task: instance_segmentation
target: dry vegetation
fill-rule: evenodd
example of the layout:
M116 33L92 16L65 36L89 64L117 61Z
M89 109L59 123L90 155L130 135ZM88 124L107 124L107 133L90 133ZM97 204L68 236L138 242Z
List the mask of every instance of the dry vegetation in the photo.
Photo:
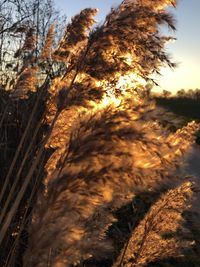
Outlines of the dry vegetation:
M174 37L162 36L158 29L161 24L175 30L173 17L166 8L176 5L176 1L158 0L125 0L108 14L103 24L91 29L97 9L87 8L76 15L66 27L60 39L55 19L60 17L55 11L50 0L41 2L32 0L30 6L26 0L13 2L5 0L0 4L1 66L0 115L1 133L0 154L1 173L0 188L0 243L1 249L0 266L44 267L89 266L113 267L120 266L200 266L199 247L200 234L198 226L199 215L195 203L198 193L198 187L194 179L181 177L182 157L191 147L195 140L195 134L200 128L199 124L193 121L173 134L163 126L162 122L168 115L164 109L158 108L145 92L144 83L154 82L151 76L165 64L173 68L175 64L171 62L164 49L166 43ZM42 11L48 8L47 16ZM12 18L13 7L16 13Z

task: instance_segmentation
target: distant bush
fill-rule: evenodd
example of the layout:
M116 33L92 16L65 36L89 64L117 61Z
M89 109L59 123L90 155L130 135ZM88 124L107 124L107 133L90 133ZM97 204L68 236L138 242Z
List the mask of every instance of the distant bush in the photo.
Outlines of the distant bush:
M174 97L166 98L162 97L158 97L157 96L156 101L159 106L162 106L168 109L179 116L183 116L184 117L186 121L195 120L200 121L199 111L200 103L200 98L186 97L180 97L176 96Z

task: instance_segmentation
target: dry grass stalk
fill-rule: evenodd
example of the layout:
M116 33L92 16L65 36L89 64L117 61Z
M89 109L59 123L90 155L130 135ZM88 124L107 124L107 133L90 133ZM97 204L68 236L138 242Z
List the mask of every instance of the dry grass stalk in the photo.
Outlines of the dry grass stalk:
M36 92L37 88L37 77L38 68L36 67L26 67L20 75L16 83L15 88L13 92L11 92L11 97L17 99L21 99L29 97L26 95L30 92Z
M46 39L43 47L41 53L40 58L43 60L47 60L51 58L52 51L53 47L53 43L55 35L55 28L54 24L52 25L51 25L47 33Z
M189 182L184 182L183 184L174 189L169 190L167 193L163 194L160 198L151 208L143 220L139 223L138 227L134 230L126 248L125 252L123 251L117 260L113 265L113 267L121 266L128 267L134 266L137 267L147 266L147 264L156 260L161 260L165 258L176 257L181 257L184 250L190 250L194 244L193 240L188 240L189 233L189 229L184 228L184 220L182 213L190 208L193 194L193 183Z
M175 172L181 155L173 152L177 150L177 144L170 143L163 133L163 129L154 121L159 114L146 105L133 108L130 98L119 106L113 105L97 109L94 113L82 114L80 121L74 124L65 159L62 171L59 170L59 164L56 172L50 178L47 185L48 189L46 197L40 196L34 215L31 232L31 238L25 260L27 266L43 266L49 256L50 249L52 251L51 262L52 266L69 266L92 256L97 259L110 254L110 241L104 237L107 230L114 220L112 212L128 202L136 193L157 188ZM192 143L180 138L179 145L185 144L185 150ZM163 158L170 153L172 156L169 161ZM50 240L54 240L53 244Z
M36 38L35 29L31 27L27 30L26 29L24 44L23 42L23 46L16 51L14 56L15 58L19 57L23 54L27 53L31 53L29 54L31 55L36 47Z
M177 133L175 139L156 122L162 113L157 112L147 103L139 98L134 102L124 96L117 98L115 103L111 101L116 93L116 84L120 77L133 72L145 79L153 72L158 70L163 62L173 67L167 56L163 51L164 44L168 39L157 34L158 24L167 23L171 28L175 29L172 17L167 15L162 8L168 3L161 0L153 11L149 1L124 1L120 7L109 14L104 24L88 37L85 32L91 24L86 21L83 28L83 36L84 44L88 43L88 47L84 47L85 54L84 61L81 66L68 68L64 77L57 78L50 89L51 95L47 117L49 123L58 113L58 119L55 124L47 146L57 148L47 164L48 174L46 180L47 191L45 196L40 195L33 217L33 223L31 229L29 246L25 258L25 266L44 266L48 261L51 266L70 266L90 257L99 258L106 257L112 248L106 234L108 227L114 222L113 211L125 204L138 192L142 192L150 188L157 188L173 174L179 165L181 155L192 144L192 139L187 140ZM72 28L76 29L77 23L82 18L80 13L69 25L63 40L54 54L68 60L82 41L75 36ZM108 100L107 104L103 105L108 88L112 87L111 83L115 84L113 88L114 93ZM96 98L88 93L91 88L91 82L94 82L94 90L104 92Z
M69 140L69 134L71 124L77 117L78 113L82 112L86 108L91 107L91 102L94 101L94 106L105 97L110 86L112 87L112 94L117 94L122 90L119 86L117 90L113 85L113 81L117 82L119 78L126 74L130 75L129 81L135 79L133 73L146 78L152 70L159 68L160 64L165 62L171 66L174 66L168 59L167 55L162 51L166 38L159 35L157 29L157 23L167 23L172 28L174 28L172 18L167 19L166 13L163 8L161 13L156 10L152 13L152 7L149 2L137 1L124 1L119 7L108 15L104 24L88 36L89 29L94 22L93 17L96 11L92 9L85 9L78 15L73 18L71 23L67 27L64 36L55 52L58 57L61 52L60 59L66 63L67 56L67 68L64 79L62 76L55 79L49 90L51 96L47 104L48 109L47 122L49 123L56 113L58 106L59 98L64 99L66 109L60 113L51 137L47 145L52 148L56 149L47 165L48 177L55 170L61 156L67 148L67 144ZM81 63L77 61L81 50L82 52L87 51ZM75 55L75 61L78 66L74 68L74 61L69 61L69 57ZM166 6L166 1L158 1ZM78 68L79 70L78 75L75 70ZM149 55L147 61L147 50ZM154 64L151 58L155 59ZM138 55L135 52L140 51ZM112 86L108 83L112 82ZM133 87L136 84L132 83ZM142 21L143 25L140 25Z
M87 43L89 31L91 27L94 23L95 21L93 17L97 14L97 9L85 8L87 9L82 10L79 14L73 17L71 23L68 24L66 28L65 33L58 47L54 52L54 55L55 59L59 60L60 59L62 61L67 59L69 61L65 64L70 64L70 60L74 55L77 59L77 57L83 49L84 47Z
M167 54L163 50L165 44L167 40L161 36L158 30L158 24L167 24L170 28L175 29L173 17L163 8L170 2L162 1L158 1L159 5L163 5L163 7L160 11L153 7L152 2L148 1L123 1L121 5L117 8L112 10L110 14L107 17L104 24L95 32L91 36L92 42L91 47L86 58L85 71L93 77L100 79L107 79L112 82L119 79L117 78L123 74L132 73L146 79L154 72L158 72L161 65L165 63L171 67L176 66L169 59Z
M33 28L31 28L27 31L25 41L23 46L22 49L23 52L28 51L33 51L35 49L36 43L35 29Z
M49 93L48 100L40 91L36 91L38 101L44 97L46 102L46 109L43 114L49 127L41 146L39 146L30 169L26 173L21 187L0 232L0 241L2 241L30 182L34 173L37 173L38 165L44 152L50 148L56 150L49 159L44 170L48 172L45 178L46 194L40 192L34 209L28 248L24 258L24 266L35 267L52 266L67 267L90 258L101 259L109 256L113 248L111 242L106 233L115 220L113 212L128 202L137 194L149 190L159 190L160 186L168 182L174 175L181 163L182 154L190 147L194 140L193 134L199 126L195 123L190 124L175 134L171 134L158 123L160 117L164 116L164 110L155 110L154 103L141 98L137 92L140 89L135 81L138 76L148 80L153 72L158 72L162 64L166 63L171 67L175 66L163 50L165 43L172 38L161 36L158 31L158 25L166 23L171 29L175 29L173 17L163 8L169 5L175 5L176 1L156 0L153 6L151 1L125 1L117 9L113 9L107 17L105 23L90 33L90 29L94 21L93 17L96 13L96 9L86 9L72 19L58 47L50 58L53 39L53 27L49 29L44 47L40 59L50 59L51 63L63 67L62 71L56 76L51 77L51 86L48 82L43 89ZM40 68L37 74L37 67L25 67L17 83L13 97L24 98L29 91L35 90L36 76L40 75ZM4 194L22 145L27 137L31 121L29 121L20 142L0 196ZM31 47L27 38L27 45L23 48L25 53L32 53L35 47ZM165 200L164 196L152 209L152 213ZM30 118L34 118L38 103L37 101ZM27 37L33 38L31 31ZM27 158L25 153L22 163ZM177 189L170 191L172 195Z

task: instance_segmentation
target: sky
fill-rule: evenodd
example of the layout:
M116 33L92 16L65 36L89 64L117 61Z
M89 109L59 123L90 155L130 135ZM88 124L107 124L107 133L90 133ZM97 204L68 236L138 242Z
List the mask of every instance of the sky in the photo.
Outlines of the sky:
M171 56L172 60L178 63L178 67L174 70L167 68L163 68L161 71L162 76L156 77L156 80L160 86L154 89L159 92L159 91L164 89L173 92L175 92L181 89L193 89L200 88L200 14L200 0L179 0L178 6L173 12L177 21L176 25L177 29L176 34L169 32L177 38L176 42L167 45L166 49ZM96 18L97 22L102 23L106 15L110 10L111 7L116 6L122 1L120 0L55 0L56 7L62 12L60 13L67 15L68 19L69 19L76 14L83 8L90 7L98 8L99 12Z

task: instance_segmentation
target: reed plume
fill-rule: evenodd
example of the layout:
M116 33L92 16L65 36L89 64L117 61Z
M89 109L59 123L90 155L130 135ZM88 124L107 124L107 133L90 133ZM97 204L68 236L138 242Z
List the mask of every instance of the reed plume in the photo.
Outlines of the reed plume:
M56 122L47 146L56 149L56 150L47 164L47 170L50 175L54 171L69 139L69 131L72 121L76 120L77 114L86 108L90 108L98 104L108 95L118 95L131 88L137 88L136 80L140 77L147 79L151 79L149 75L159 70L161 64L167 63L171 67L176 66L169 59L167 54L163 50L165 43L171 38L162 36L158 33L158 24L166 23L175 30L174 21L162 8L162 12L152 8L150 2L136 1L123 1L119 7L110 12L102 26L95 28L89 35L89 30L94 21L92 17L96 14L96 10L90 9L85 9L78 15L73 18L71 23L67 26L64 36L54 54L59 57L60 52L62 56L61 58L66 66L66 70L64 74L54 80L49 90L51 96L47 104L48 108L47 123L49 124L57 112L57 106L61 98L65 106L60 113ZM125 75L126 86L117 85ZM138 98L137 94L132 90L133 97ZM75 55L75 61L71 60ZM166 1L158 1L161 2L166 4ZM69 124L65 122L69 120Z
M38 81L37 82L38 76L37 77L38 72L38 68L36 66L34 67L29 67L25 68L19 76L16 82L16 84L13 91L11 93L11 97L17 99L23 99L28 98L28 93L37 91L37 87Z
M76 265L85 260L92 258L96 260L107 258L113 253L112 243L107 234L109 228L116 220L114 215L115 211L128 203L139 193L148 191L159 190L164 185L173 184L181 164L181 157L194 141L193 134L199 126L196 122L190 124L175 134L171 134L160 125L159 119L164 116L165 111L156 109L154 103L149 100L142 99L137 92L137 84L134 78L139 76L146 80L151 79L151 74L159 71L161 65L165 63L171 67L175 66L163 49L166 42L170 37L161 36L158 30L158 25L167 24L171 29L175 29L173 17L166 12L164 8L173 2L165 1L156 1L156 5L152 6L151 1L123 1L118 8L111 10L103 25L97 28L88 35L88 30L93 22L92 16L97 12L88 8L75 17L67 27L64 37L59 46L54 53L58 60L62 58L67 70L54 80L49 89L50 95L46 119L49 124L56 118L51 135L45 147L55 149L46 165L47 175L45 179L46 192L38 196L38 201L33 213L33 220L31 225L29 246L25 255L24 262L25 266L44 266L47 262L51 266L67 266ZM76 29L80 22L84 25L78 38ZM122 85L123 78L133 82L131 90L129 84ZM184 187L180 189L185 194ZM82 44L84 49L79 50ZM185 203L181 202L183 207Z
M114 211L129 202L137 193L149 190L158 190L163 183L173 183L172 178L178 167L182 154L177 152L177 147L182 146L186 151L191 142L180 136L179 144L171 142L170 134L164 131L155 120L160 114L147 104L134 108L130 98L117 106L112 105L97 109L94 113L82 114L80 121L73 125L67 153L60 163L63 167L52 174L48 183L48 190L45 198L40 199L32 225L30 246L25 261L27 266L43 266L47 260L50 249L52 253L50 263L54 266L69 266L87 258L93 257L97 259L108 256L111 250L110 240L105 236L110 225L116 220L113 215ZM170 154L170 161L166 158ZM53 245L49 240L54 240Z
M55 50L54 55L56 59L61 59L61 61L66 60L66 64L70 62L70 57L71 59L74 55L77 59L77 54L79 54L83 49L87 42L89 31L89 30L94 23L96 21L92 18L96 15L98 9L85 8L87 9L82 10L79 14L73 17L71 23L68 24L65 31L64 35L57 49Z
M21 48L18 49L15 54L15 57L19 57L23 54L28 53L31 55L35 49L36 47L36 39L35 28L31 27L29 27L27 31L25 33L25 39Z
M163 219L169 220L171 229L175 231L182 221L181 213L188 208L185 196L192 195L192 183L186 183L174 189L178 179L184 153L189 150L194 141L194 134L199 128L199 123L192 122L174 133L163 127L161 121L167 115L165 110L156 107L154 102L143 94L145 88L140 84L153 79L152 74L159 73L161 66L166 65L176 67L163 47L172 37L162 35L159 30L159 26L165 24L171 29L175 31L175 21L166 8L171 5L176 6L176 1L157 0L153 2L140 0L131 1L125 0L108 14L103 24L91 30L97 10L89 8L85 9L75 16L67 26L64 34L57 47L54 49L54 25L50 27L40 56L34 51L33 30L28 33L21 54L31 57L23 65L11 99L25 98L30 92L35 91L36 101L27 126L33 122L34 134L22 161L24 165L30 151L34 151L30 158L33 162L27 172L14 205L10 210L15 214L14 207L18 208L24 193L31 180L38 180L39 173L38 169L42 168L43 183L34 204L30 222L28 247L24 256L24 267L42 267L46 265L54 267L78 266L89 261L97 261L112 260L119 251L114 251L113 241L108 234L117 221L116 212L133 201L141 194L154 191L159 195L163 188L172 189L154 203L145 217L134 228L126 254L123 259L125 265L134 264L141 265L172 254L173 247L178 250L191 245L174 238L168 242L155 235L152 229L148 228L148 239L141 245L140 238L149 222L156 218L156 229L166 229ZM20 150L29 140L28 135L32 128L27 127L22 137L13 161L12 167L7 176L9 179L19 156ZM3 222L4 229L8 229L11 218L8 213ZM164 245L156 251L155 239ZM163 206L165 203L170 210L169 218ZM0 230L0 237L2 241L6 231ZM19 166L17 177L20 177L23 167ZM176 212L171 212L171 208L178 208ZM152 245L153 254L149 253ZM165 248L168 254L163 254ZM119 257L114 265L119 263ZM2 218L7 209L6 205ZM38 56L36 61L34 53ZM148 245L148 249L142 249Z
M122 266L126 267L131 266L139 267L145 266L149 263L166 258L174 257L178 258L182 256L184 250L191 250L195 243L192 237L190 230L185 228L184 221L183 212L189 209L191 204L194 193L193 191L194 185L192 182L185 182L177 187L168 191L169 192L163 194L157 202L153 204L150 210L133 232L127 246L123 250L117 261L113 265L113 267ZM190 240L188 237L190 234Z
M119 78L119 76L129 73L132 73L145 79L150 79L150 75L154 72L158 72L161 65L166 64L173 68L176 65L170 61L168 56L163 49L166 42L171 37L166 38L159 33L158 26L160 24L167 24L171 29L175 30L175 26L173 18L164 8L166 4L166 1L157 1L159 5L164 6L161 10L157 10L151 1L123 1L119 7L111 10L104 23L96 32L92 33L91 37L92 41L91 48L86 58L85 65L86 72L90 74L93 77L100 79L107 79L112 82Z
M53 45L55 34L55 26L52 24L49 28L48 32L47 33L45 42L41 52L40 57L43 60L47 60L51 58L52 51L53 49Z

